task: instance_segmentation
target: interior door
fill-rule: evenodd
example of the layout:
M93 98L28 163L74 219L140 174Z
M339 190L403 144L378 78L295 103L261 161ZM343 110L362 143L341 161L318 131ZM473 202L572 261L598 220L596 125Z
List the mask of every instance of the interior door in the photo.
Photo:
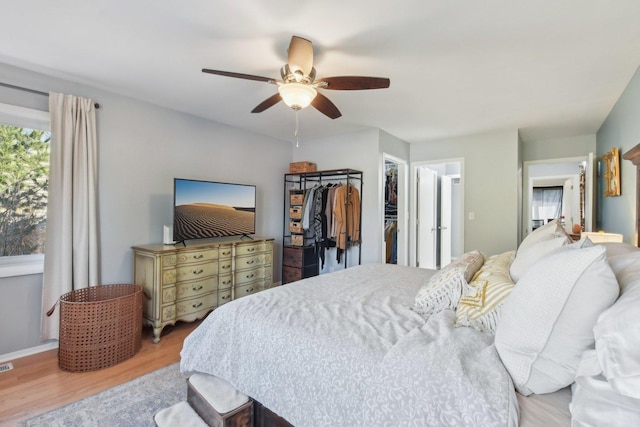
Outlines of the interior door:
M437 222L437 172L427 168L417 168L418 174L417 180L418 184L417 205L418 209L417 222L417 234L418 238L417 251L417 263L418 267L423 268L436 269Z
M452 185L453 179L449 176L443 175L440 180L441 181L440 208L440 268L443 268L451 262L452 250Z

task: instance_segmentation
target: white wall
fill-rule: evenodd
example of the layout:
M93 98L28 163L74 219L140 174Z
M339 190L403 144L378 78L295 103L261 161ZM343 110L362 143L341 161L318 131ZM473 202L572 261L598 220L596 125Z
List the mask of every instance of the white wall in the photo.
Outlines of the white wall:
M291 144L159 107L95 88L69 82L0 63L0 81L37 90L69 93L92 98L102 105L97 112L99 179L99 207L102 256L102 283L129 283L132 279L132 245L162 241L162 225L172 223L173 177L208 179L257 185L257 235L275 238L274 280L280 280L283 202L282 178L292 158ZM40 291L34 290L34 280L41 288L41 275L25 278L0 278L0 291L4 296L0 302L0 355L39 344L39 322L33 322L33 316L40 317ZM0 87L0 102L43 110L48 110L48 97ZM17 341L16 334L26 339Z
M596 147L596 134L551 139L521 142L522 156L522 162L527 161L544 160L560 158L567 158L581 156L586 156L590 153L595 153Z
M636 168L630 161L622 159L623 154L640 143L640 80L640 68L635 74L605 121L597 133L597 159L602 162L602 155L615 147L620 148L621 164L621 196L615 197L604 197L603 178L598 177L597 210L596 228L610 232L624 234L624 241L635 245L638 231L635 225L637 220L635 211L636 195Z
M383 131L376 129L370 129L345 134L330 138L322 138L301 142L299 148L294 148L293 155L295 161L310 161L316 163L318 170L343 169L349 168L363 171L362 212L361 234L362 240L362 263L369 263L382 262L383 258L382 250L383 232L383 214L382 210L384 193L382 188L384 176L383 163L383 152L403 160L409 161L409 144ZM358 254L356 250L349 254L350 259L355 261ZM335 264L327 264L325 271L329 271Z
M363 172L363 180L361 195L362 206L361 238L362 242L362 263L378 262L381 258L381 250L378 241L378 229L380 206L378 199L378 152L379 130L371 130L353 132L330 138L322 138L300 142L300 146L293 150L293 161L310 161L316 163L318 170L347 169L355 169ZM329 271L336 268L335 255L335 249L331 249L324 271ZM357 264L358 248L353 248L348 254L349 264L353 261Z
M410 144L410 155L412 163L460 158L464 158L464 205L465 209L464 238L464 251L480 250L488 254L497 254L517 247L518 210L518 134L516 130L511 130L457 138ZM469 220L469 212L474 212L475 220Z

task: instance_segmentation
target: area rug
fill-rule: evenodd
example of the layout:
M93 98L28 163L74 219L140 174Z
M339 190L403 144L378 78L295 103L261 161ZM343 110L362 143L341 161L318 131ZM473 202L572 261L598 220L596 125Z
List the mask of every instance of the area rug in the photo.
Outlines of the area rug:
M186 399L187 391L186 379L187 375L180 372L178 362L130 381L57 409L24 421L18 426L69 427L86 427L95 426L106 427L125 426L134 427L155 426L153 416L160 410L170 406Z

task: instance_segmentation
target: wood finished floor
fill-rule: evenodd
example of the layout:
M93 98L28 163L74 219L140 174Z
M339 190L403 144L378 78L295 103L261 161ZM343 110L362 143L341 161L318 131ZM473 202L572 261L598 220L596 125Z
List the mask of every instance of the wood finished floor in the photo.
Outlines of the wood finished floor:
M57 408L102 391L178 361L184 339L200 322L191 323L178 322L169 333L163 336L158 344L153 344L151 328L143 328L142 349L135 356L117 365L96 371L81 373L72 373L61 370L58 366L57 350L52 350L10 361L14 366L13 370L0 373L0 427L14 426L20 421Z

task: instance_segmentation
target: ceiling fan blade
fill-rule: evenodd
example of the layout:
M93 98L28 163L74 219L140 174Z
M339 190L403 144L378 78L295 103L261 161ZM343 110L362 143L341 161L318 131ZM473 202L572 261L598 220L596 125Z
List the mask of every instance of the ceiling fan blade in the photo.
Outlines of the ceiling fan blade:
M282 100L282 99L279 93L277 93L272 96L268 98L257 106L250 112L253 113L258 113L262 112L276 104Z
M323 78L319 80L320 83L324 82L326 85L320 85L320 88L334 90L355 90L378 89L388 88L391 84L389 78L357 76L340 76L338 77L333 77Z
M311 41L297 36L292 36L288 50L288 64L290 69L294 73L299 70L303 73L304 76L308 76L311 72L313 67L313 47Z
M316 96L310 104L319 111L327 116L332 119L335 119L341 117L341 113L335 105L325 96L318 92Z
M208 69L202 69L202 72L212 74L230 77L244 79L265 82L273 84L276 84L276 80L272 78L246 74L237 73L224 71Z

